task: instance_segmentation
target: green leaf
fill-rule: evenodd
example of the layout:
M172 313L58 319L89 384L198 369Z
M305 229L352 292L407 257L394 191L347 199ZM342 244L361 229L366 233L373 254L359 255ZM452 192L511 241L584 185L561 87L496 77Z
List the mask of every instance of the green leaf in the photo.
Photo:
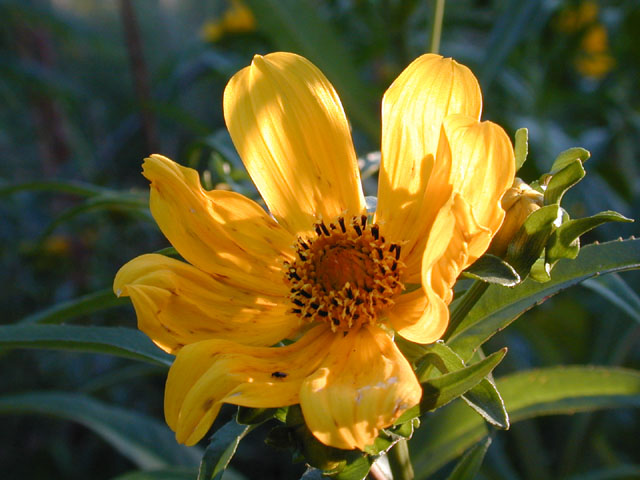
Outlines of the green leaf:
M528 128L519 128L515 133L515 155L516 171L518 171L526 161L528 153Z
M130 303L129 299L116 297L111 288L107 288L64 302L59 303L42 311L37 312L26 317L21 320L20 324L59 324L79 316L85 315L109 308Z
M463 400L487 421L495 426L504 429L509 429L509 419L501 396L492 380L487 376L462 396ZM443 373L447 373L453 371L457 371L466 367L464 360L440 340L425 348L426 352L425 361L421 364L416 373L419 375L423 372L425 365L435 356L438 360L431 363Z
M624 480L640 478L640 465L626 464L615 465L608 468L570 476L565 478L567 480Z
M512 422L543 415L560 414L572 414L579 411L590 411L598 409L640 406L640 372L628 369L578 366L574 367L558 367L520 372L497 380L497 387L501 392ZM422 477L428 476L461 454L475 443L487 436L488 429L485 423L470 409L463 402L457 401L424 419L422 428L417 431L412 442L415 471Z
M534 262L540 257L549 238L553 230L556 228L561 211L558 205L547 205L531 213L527 218L510 243L507 250L506 260L515 270L519 274L520 278L525 278Z
M581 180L586 174L581 161L576 159L552 176L544 193L544 205L549 205L560 204L563 196L567 191Z
M147 336L138 330L120 327L87 327L63 325L10 325L0 327L0 347L21 348L32 348L62 350L69 350L118 356L148 362L165 366L171 366L174 357L157 348Z
M570 220L566 221L552 233L547 244L546 253L546 262L552 265L561 258L573 259L578 255L580 247L579 237L585 233L607 222L633 222L633 220L629 219L614 211L605 211L589 217Z
M469 359L474 351L496 332L506 327L525 311L560 291L570 287L596 275L627 270L640 267L640 238L623 241L615 241L602 244L594 244L583 247L575 261L560 260L555 268L552 281L542 284L528 279L516 287L509 289L492 284L465 317L463 321L448 334L447 344L465 360Z
M477 260L462 273L466 276L488 283L498 284L504 286L514 286L520 281L520 277L513 267L500 258L490 254L485 254Z
M240 442L255 426L241 425L232 419L214 433L209 444L206 449L201 461L197 480L211 480L213 479L220 480L231 459L235 453Z
M90 197L107 194L116 193L116 191L107 189L91 184L72 181L58 180L51 180L47 181L36 181L3 185L0 188L0 196L7 195L23 191L47 191L70 194L85 197Z
M456 465L454 469L447 479L449 480L473 480L479 471L487 451L491 443L491 438L488 437L479 442L467 452L465 454Z
M613 274L602 277L598 277L586 280L581 285L599 294L620 309L626 313L637 322L640 323L640 297L629 286L618 274Z
M81 204L70 208L66 210L49 224L40 236L41 239L46 237L52 233L57 227L64 223L69 221L78 216L85 213L101 210L122 211L128 211L140 216L146 220L153 221L148 205L148 199L142 195L124 194L109 194L90 197Z
M420 404L406 411L397 421L398 424L408 421L428 411L434 410L448 403L458 397L464 394L479 383L485 377L500 363L506 353L506 349L501 349L482 360L465 368L424 381L419 378L422 382L423 394Z
M195 469L177 468L170 468L172 469L133 471L113 478L110 480L192 480L197 477L197 472Z
M552 175L554 175L569 165L578 160L583 164L590 156L590 152L583 148L579 147L574 147L566 150L560 153L556 158L553 163L549 173Z
M366 132L373 139L378 139L380 135L380 127L375 113L366 107L376 100L369 95L366 86L361 82L355 61L346 47L344 42L333 29L332 25L318 14L317 7L308 0L245 0L256 17L258 26L268 35L277 48L303 55L315 64L323 72L336 88L351 120Z
M100 402L84 395L60 392L35 392L22 394L0 396L0 414L40 414L77 422L92 430L140 468L150 469L174 466L196 466L201 454L201 450L177 444L173 433L164 423L130 410Z

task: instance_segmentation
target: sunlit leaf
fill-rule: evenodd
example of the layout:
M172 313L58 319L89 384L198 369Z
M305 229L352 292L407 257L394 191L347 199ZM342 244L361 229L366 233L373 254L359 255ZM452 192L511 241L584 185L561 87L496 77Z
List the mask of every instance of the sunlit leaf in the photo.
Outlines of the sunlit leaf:
M515 146L514 144L515 155L516 171L518 171L526 161L528 153L528 128L519 128L515 133Z
M476 363L462 369L429 379L420 379L423 387L423 394L420 404L406 411L397 421L397 423L402 423L431 410L437 409L464 394L479 383L500 363L506 353L506 349L502 349L490 355L484 359Z
M512 423L537 416L556 414L571 414L581 411L591 411L596 409L640 406L640 373L632 370L616 368L571 366L573 367L559 367L521 372L497 380L496 384L502 395ZM426 418L421 429L417 431L412 442L415 471L419 477L426 477L460 455L467 449L487 436L489 431L484 421L461 401L456 401Z
M550 174L554 175L569 165L578 160L583 164L590 156L590 152L583 148L579 147L574 147L566 150L560 153L555 159L549 172Z
M554 269L551 281L541 284L528 279L516 287L509 289L492 284L460 324L456 326L448 337L447 344L465 360L470 358L474 350L498 331L506 327L525 311L560 291L570 287L596 275L627 270L640 267L640 238L621 241L614 241L602 244L594 244L583 247L575 260L560 260Z

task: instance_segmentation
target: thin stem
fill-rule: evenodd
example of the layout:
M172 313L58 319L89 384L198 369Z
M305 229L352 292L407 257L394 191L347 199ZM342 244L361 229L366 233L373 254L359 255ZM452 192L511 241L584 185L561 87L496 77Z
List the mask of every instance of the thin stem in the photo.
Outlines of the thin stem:
M393 480L414 480L414 472L411 463L407 440L403 439L396 443L388 453L387 455L393 478Z
M435 0L433 11L433 19L431 31L431 36L430 41L429 52L434 53L439 53L443 19L445 6L445 0Z
M453 311L450 320L448 329L443 338L446 342L455 331L465 317L487 289L489 285L487 282L475 281L461 299L459 303Z

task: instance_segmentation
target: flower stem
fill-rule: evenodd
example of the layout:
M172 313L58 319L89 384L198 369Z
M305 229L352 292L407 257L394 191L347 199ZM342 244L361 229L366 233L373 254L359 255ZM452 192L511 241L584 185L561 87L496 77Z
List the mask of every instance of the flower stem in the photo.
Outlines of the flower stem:
M388 453L387 455L393 478L393 480L414 480L414 473L411 462L410 457L407 440L403 439L396 443Z
M476 280L466 292L456 307L452 312L450 319L449 326L443 338L446 342L455 331L465 317L484 293L488 287L489 283Z
M443 19L445 4L445 0L434 0L433 17L430 42L429 48L429 52L434 53L439 53L441 35Z

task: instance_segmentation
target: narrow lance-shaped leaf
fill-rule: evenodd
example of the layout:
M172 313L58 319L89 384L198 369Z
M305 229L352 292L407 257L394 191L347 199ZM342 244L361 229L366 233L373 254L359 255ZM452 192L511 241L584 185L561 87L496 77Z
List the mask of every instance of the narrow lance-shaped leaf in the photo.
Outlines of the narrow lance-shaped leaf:
M498 428L509 429L509 419L502 399L494 383L489 376L482 379L478 384L462 395L462 399L480 415L487 421ZM428 364L432 364L443 373L459 370L465 368L465 364L459 356L445 344L440 340L426 347L427 354L425 360L418 369L417 374L423 372ZM436 361L431 360L429 357L435 357Z
M583 247L575 261L560 260L554 270L554 275L550 282L541 284L528 279L516 287L509 289L502 287L491 285L461 322L448 336L447 344L465 360L469 359L477 347L481 345L494 334L508 325L526 310L564 289L577 284L596 275L636 268L640 267L640 238L623 241L615 241L602 244L594 244Z
M106 404L84 395L60 392L34 392L25 394L7 395L0 397L0 414L36 414L52 416L80 423L98 434L123 455L139 467L148 469L180 465L196 466L201 454L199 449L176 444L173 433L164 423L130 410Z
M214 433L205 451L201 461L197 480L217 480L221 478L231 459L235 453L240 442L255 426L238 424L235 420L231 420L226 424Z
M465 454L456 465L454 469L447 479L448 480L473 480L479 471L487 451L492 442L490 437L488 437L479 442L467 452Z
M19 348L30 348L78 351L88 353L106 354L139 360L166 366L171 366L174 357L157 348L142 332L134 329L119 327L87 327L63 325L10 325L0 327L0 347Z
M494 353L482 360L465 368L430 379L418 378L422 381L423 394L420 404L408 410L398 419L396 423L402 423L412 419L424 413L438 408L448 403L454 399L464 394L479 383L500 363L506 353L506 348Z
M640 406L640 373L630 369L576 366L572 367L557 367L521 372L498 379L496 383L502 395L512 422L543 415L560 414L571 414L581 411L592 411L597 409ZM438 411L424 420L423 427L416 432L412 441L414 465L417 475L427 477L490 433L485 423L462 402L457 401Z
M22 319L20 324L59 324L82 315L84 315L116 306L130 303L128 299L115 297L112 288L107 288L64 302L59 303L41 311L37 312Z
M589 279L583 282L582 285L590 290L599 294L614 305L619 308L640 324L640 297L622 278L619 274L611 274L606 276Z

